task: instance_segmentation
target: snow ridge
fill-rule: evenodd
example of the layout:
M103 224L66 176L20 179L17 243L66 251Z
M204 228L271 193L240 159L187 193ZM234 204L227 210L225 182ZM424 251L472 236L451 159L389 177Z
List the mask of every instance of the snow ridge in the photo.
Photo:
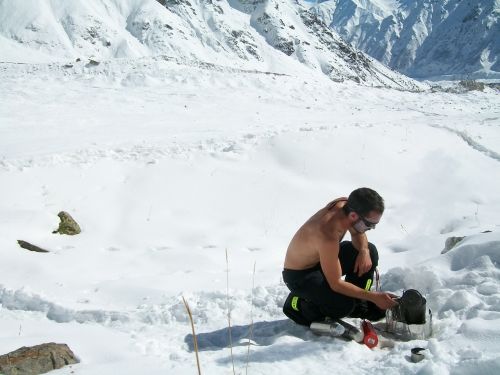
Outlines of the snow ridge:
M488 148L476 141L464 131L445 126L431 125L430 126L443 129L457 135L461 138L471 147L475 150L480 152L493 159L500 162L500 154Z

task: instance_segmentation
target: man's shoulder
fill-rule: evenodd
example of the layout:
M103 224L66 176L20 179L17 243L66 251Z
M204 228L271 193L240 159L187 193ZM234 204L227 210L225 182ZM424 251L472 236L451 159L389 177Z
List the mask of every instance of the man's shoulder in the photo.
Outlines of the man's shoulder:
M339 202L340 203L343 202L347 202L348 198L346 197L341 197L337 198L328 203L326 207L329 209L330 209L338 205L340 206Z

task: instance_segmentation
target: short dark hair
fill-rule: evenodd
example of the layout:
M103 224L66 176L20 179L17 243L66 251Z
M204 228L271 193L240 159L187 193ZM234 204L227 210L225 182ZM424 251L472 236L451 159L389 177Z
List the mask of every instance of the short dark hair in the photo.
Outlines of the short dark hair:
M361 215L368 215L370 211L375 211L381 214L384 212L384 201L382 197L375 191L369 188L363 187L352 191L348 198L346 205L344 206L344 210L346 214L353 211Z

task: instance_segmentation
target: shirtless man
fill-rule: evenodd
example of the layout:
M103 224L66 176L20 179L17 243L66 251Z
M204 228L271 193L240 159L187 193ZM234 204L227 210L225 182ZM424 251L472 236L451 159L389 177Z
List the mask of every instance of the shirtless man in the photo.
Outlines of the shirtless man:
M382 216L384 209L384 201L377 192L368 188L360 188L352 192L348 198L339 198L331 202L311 217L295 234L287 250L284 266L283 279L291 292L284 304L283 311L291 319L300 324L309 326L312 321L323 321L326 317L337 319L347 316L378 320L385 316L385 310L396 305L393 295L389 293L370 291L376 266L378 262L378 253L376 247L368 242L365 232L376 227ZM341 241L348 230L352 241Z

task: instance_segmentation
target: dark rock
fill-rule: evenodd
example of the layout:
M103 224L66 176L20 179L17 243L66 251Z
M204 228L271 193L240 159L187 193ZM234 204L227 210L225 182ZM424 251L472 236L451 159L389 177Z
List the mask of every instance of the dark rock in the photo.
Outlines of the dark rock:
M243 31L232 30L231 33L231 35L235 38L240 38L242 36L243 32Z
M87 65L88 66L96 66L100 64L100 62L92 59L89 59L89 61Z
M22 240L18 240L18 243L20 247L30 251L45 253L48 253L49 251L39 247L31 244L27 242Z
M486 86L491 88L493 89L497 89L495 90L500 91L500 83L492 82L489 82L485 83Z
M162 1L166 4L164 4L167 8L170 6L174 6L178 5L185 4L189 6L191 6L191 3L187 0L166 0Z
M246 50L258 60L261 60L261 58L257 51L257 49L252 46L248 45L247 47L246 45Z
M472 80L463 80L459 82L459 85L463 87L465 90L470 91L484 91L485 88L485 84L484 83Z
M67 212L61 211L58 215L60 219L60 221L58 229L52 232L53 233L65 234L70 235L75 235L80 233L82 231L77 223Z
M293 54L295 51L294 47L294 43L292 41L284 39L285 38L278 37L274 46L277 49L289 56Z
M79 361L69 347L65 344L47 343L31 347L23 347L4 355L0 355L0 373L6 375L36 375L45 373L57 369L61 368L67 365L78 363Z
M445 247L441 252L441 254L445 254L446 253L456 246L458 243L462 241L465 237L461 236L458 237L450 237L446 239L445 243Z
M219 6L215 4L213 4L213 8L216 12L220 14L224 14L224 12L222 8L222 7Z

